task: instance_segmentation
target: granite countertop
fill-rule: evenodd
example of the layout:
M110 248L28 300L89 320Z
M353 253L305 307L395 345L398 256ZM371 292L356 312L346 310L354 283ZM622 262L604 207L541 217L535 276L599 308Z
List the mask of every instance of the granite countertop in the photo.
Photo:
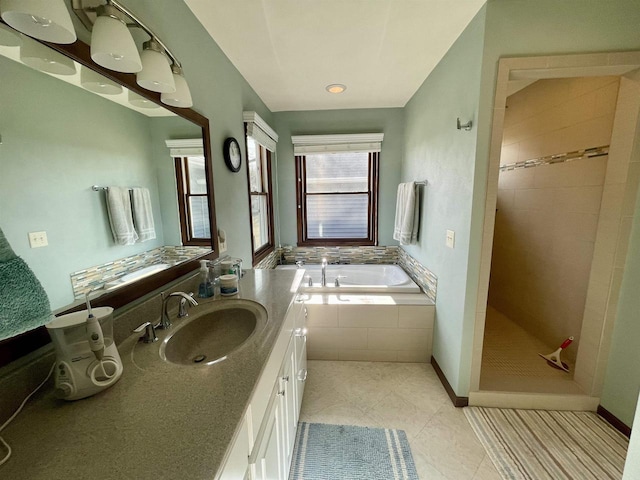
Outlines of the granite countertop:
M173 330L157 332L160 341L150 344L138 343L138 334L133 334L118 346L124 369L123 377L112 387L92 397L72 402L56 399L50 383L32 398L21 413L1 434L14 451L10 460L0 468L0 478L18 480L78 478L111 479L213 479L221 463L280 330L287 311L294 299L299 279L293 270L248 270L240 285L239 298L253 300L265 307L269 318L241 348L230 354L226 360L211 366L183 366L166 363L160 359L158 351L164 337ZM191 316L211 302L224 302L228 299L206 299L190 309ZM171 318L175 328L183 320Z

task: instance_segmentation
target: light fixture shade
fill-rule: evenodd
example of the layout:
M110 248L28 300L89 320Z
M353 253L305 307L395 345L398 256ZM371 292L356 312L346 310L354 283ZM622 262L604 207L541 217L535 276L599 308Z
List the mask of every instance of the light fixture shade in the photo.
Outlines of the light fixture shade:
M137 75L136 82L142 87L148 90L160 93L171 93L176 92L176 86L169 60L165 54L158 50L160 47L152 41L145 42L143 51L141 55L143 68Z
M0 0L0 15L7 24L19 31L32 37L49 42L63 44L74 43L77 38L69 12L63 0Z
M81 83L82 87L95 93L107 95L116 95L122 93L124 87L104 77L100 74L86 67L81 67Z
M176 91L172 93L161 93L161 100L163 104L181 108L189 108L193 106L193 103L189 87L184 77L180 68L173 68L173 76L176 87Z
M0 45L10 47L16 47L21 45L22 41L18 33L17 33L11 28L5 25L0 23Z
M128 91L128 99L129 103L137 107L142 108L149 109L160 108L160 106L154 102L147 99L129 90Z
M45 46L34 40L24 41L24 43L20 49L20 60L25 64L33 68L41 71L59 75L74 75L76 71L75 63L69 58L48 47Z
M132 36L127 27L121 20L107 15L101 15L95 21L91 38L91 57L94 62L108 69L124 73L136 73L142 70L142 65L141 58Z

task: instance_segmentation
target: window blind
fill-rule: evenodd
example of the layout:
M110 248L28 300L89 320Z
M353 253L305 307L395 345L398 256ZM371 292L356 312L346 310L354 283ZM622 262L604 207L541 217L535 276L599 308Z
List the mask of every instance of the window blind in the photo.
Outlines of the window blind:
M255 141L274 153L275 152L278 139L278 134L255 112L251 111L243 112L243 120L246 125L247 136L252 137Z
M170 151L171 158L179 157L198 156L204 156L203 138L195 138L193 139L180 139L166 140L165 142Z
M382 133L371 133L369 134L346 134L324 135L304 135L292 136L292 140L295 155L303 155L319 153L367 152L380 152L384 134Z

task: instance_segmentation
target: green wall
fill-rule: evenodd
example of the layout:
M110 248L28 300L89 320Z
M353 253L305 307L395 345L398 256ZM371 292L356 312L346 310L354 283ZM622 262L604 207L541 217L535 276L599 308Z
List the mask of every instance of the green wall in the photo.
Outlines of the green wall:
M433 355L458 395L466 395L468 382L464 375L468 354L467 350L471 335L466 316L467 299L466 283L469 269L470 231L474 178L476 169L475 156L478 131L476 126L469 132L456 130L456 117L465 122L471 119L476 125L480 88L485 11L483 7L406 106L405 135L405 158L402 171L402 181L427 178L428 184L423 190L421 221L418 244L401 247L437 275L438 279ZM455 249L445 247L446 229L455 230Z
M601 404L608 410L630 427L633 422L634 414L640 390L640 295L638 295L638 286L640 286L640 194L636 203L635 214L625 267L617 313L613 334L611 351L607 368L603 393L601 399Z
M413 179L424 171L430 182L423 205L422 235L418 246L406 250L438 275L438 293L434 355L458 395L467 395L469 390L472 343L475 318L490 139L497 66L499 57L561 54L640 49L640 36L637 29L640 22L640 3L636 0L620 0L613 2L586 0L489 0L407 105L405 157L401 180ZM450 131L437 125L452 125L457 115L463 120L472 118L476 125L471 132ZM640 379L640 363L618 365L628 378ZM445 228L456 230L456 249L447 251L444 246ZM623 295L630 296L628 281L623 288ZM612 396L613 404L603 406L613 408L620 400ZM480 60L481 76L476 73Z
M72 302L73 298L69 274L81 269L151 249L164 243L156 176L150 141L149 119L138 113L0 56L0 106L0 130L3 142L0 148L0 225L13 248L30 266L48 293L52 307L56 309ZM90 190L93 184L106 185L143 186L150 188L157 239L129 246L114 245L109 227L104 195ZM49 246L41 248L30 249L27 232L47 231Z
M245 265L251 265L251 248L246 161L238 173L232 173L225 166L222 154L223 141L231 135L239 141L245 158L243 111L255 111L268 123L273 126L272 114L195 17L183 1L169 0L122 0L123 4L136 14L155 32L175 55L181 63L193 97L194 109L209 119L210 127L216 210L218 228L223 228L227 231L228 254L243 258Z
M473 215L472 237L477 247L470 255L474 258L474 269L468 280L468 292L476 292L482 225L491 120L498 59L502 56L544 55L611 51L640 50L640 35L637 30L640 23L640 2L636 0L601 1L597 0L540 0L533 2L522 0L490 0L487 5L487 16L480 115L478 120L482 130L480 134L476 161L484 167L478 171L484 174L476 178L476 192ZM630 261L621 293L621 304L616 322L616 334L613 340L611 362L608 373L615 372L626 381L616 383L607 378L601 402L604 407L620 416L625 421L632 422L640 381L640 362L632 360L638 358L638 342L634 346L624 339L640 338L640 326L638 319L640 300L637 294L637 284L628 279L637 277L638 261L634 262ZM636 234L636 240L630 247L630 252L640 247ZM636 208L636 225L640 213ZM468 376L468 367L463 373ZM469 312L469 321L473 315Z
M379 201L379 245L394 245L398 244L392 238L395 213L396 190L398 185L403 154L403 108L386 108L384 109L368 109L280 112L274 114L276 129L279 135L277 150L277 176L278 186L280 239L276 239L283 245L297 245L297 224L294 156L291 135L374 133L384 133L380 158Z

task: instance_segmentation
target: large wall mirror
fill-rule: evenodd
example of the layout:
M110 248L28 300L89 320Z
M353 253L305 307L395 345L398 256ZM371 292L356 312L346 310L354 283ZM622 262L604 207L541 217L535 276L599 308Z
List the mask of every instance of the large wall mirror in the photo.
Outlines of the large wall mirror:
M80 41L70 45L46 45L21 34L22 46L0 46L0 200L0 226L14 251L27 262L47 292L53 312L60 313L79 308L88 292L94 306L107 305L118 308L197 268L199 259L217 257L217 242L208 120L194 110L167 106L161 103L158 94L142 89L135 84L135 76L105 70L91 62L88 45ZM117 245L112 235L104 186L148 188L156 237L128 245ZM184 245L181 231L175 154L194 157L193 182L206 195L207 205L199 213L199 245ZM50 340L43 327L14 338L0 341L0 365ZM118 284L127 266L136 263L163 264L162 269L135 281L135 274ZM61 74L42 73L39 68L57 55ZM46 232L47 246L32 248L29 233ZM186 149L170 150L166 140L193 140ZM87 79L93 79L94 89L114 89L115 95L93 93ZM202 138L200 153L193 147Z

